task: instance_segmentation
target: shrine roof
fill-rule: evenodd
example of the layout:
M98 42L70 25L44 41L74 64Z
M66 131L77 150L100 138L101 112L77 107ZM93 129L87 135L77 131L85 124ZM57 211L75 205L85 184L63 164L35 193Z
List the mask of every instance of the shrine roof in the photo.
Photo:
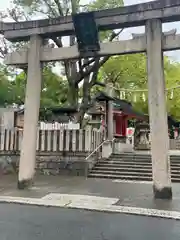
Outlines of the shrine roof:
M135 117L146 118L146 117L147 116L142 113L138 112L133 109L133 107L131 103L125 100L122 100L118 98L114 98L114 107L116 110L120 110L121 111L129 116Z
M109 96L107 93L103 92L99 92L94 98L96 101L96 103L89 109L88 114L95 115L102 114L105 112L100 108L103 106L102 102L111 101L109 100L113 101L114 109L116 111L120 111L132 117L147 118L146 115L143 114L134 110L132 104L129 102L125 100L124 100L114 97Z
M45 110L49 110L56 114L74 114L78 112L79 111L75 108L69 107L60 107L59 106L55 107L41 108L40 107L40 112L42 112L45 108ZM16 111L18 115L19 114L24 114L24 109L20 109Z
M70 107L49 107L51 108L47 108L47 110L50 110L54 113L60 113L64 114L65 113L69 114L73 114L78 112L78 109Z
M96 100L99 101L114 101L114 98L108 95L107 93L103 92L99 92L95 97Z
M168 116L168 124L169 126L173 126L178 128L180 126L180 122L176 121L172 116Z

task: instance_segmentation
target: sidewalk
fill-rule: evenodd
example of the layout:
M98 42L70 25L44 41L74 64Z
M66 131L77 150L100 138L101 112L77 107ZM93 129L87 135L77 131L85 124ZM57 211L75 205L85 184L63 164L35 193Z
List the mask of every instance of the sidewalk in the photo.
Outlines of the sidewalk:
M13 197L32 198L39 199L44 197L49 194L55 193L58 194L81 195L94 196L98 197L107 198L117 199L115 205L133 207L142 208L163 210L170 211L176 211L180 212L180 186L177 182L173 184L173 201L161 200L154 200L152 190L152 183L139 183L135 182L131 183L100 179L86 179L82 177L54 176L38 176L36 177L34 186L28 190L17 190L16 184L17 182L16 178L12 176L2 176L0 183L0 195L5 197L9 196Z

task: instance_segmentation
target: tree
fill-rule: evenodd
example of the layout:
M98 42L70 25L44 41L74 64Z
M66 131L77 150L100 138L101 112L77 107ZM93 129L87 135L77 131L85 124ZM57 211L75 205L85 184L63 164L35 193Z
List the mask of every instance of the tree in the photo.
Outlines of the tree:
M102 81L111 81L116 89L121 89L121 91L116 90L116 94L119 98L124 89L129 89L128 91L124 91L125 93L125 98L132 103L135 109L139 111L148 114L148 100L147 81L146 58L145 54L135 54L133 55L124 55L111 58L100 70L99 75ZM164 70L166 82L166 87L167 89L175 87L180 86L179 76L180 74L180 63L173 62L171 59L166 56L164 58ZM177 89L167 91L167 105L168 113L176 119L180 120L180 103L179 94L180 88L175 88Z
M92 1L89 5L81 6L79 0L20 0L14 0L14 8L8 11L8 13L14 21L18 21L24 19L31 19L32 16L40 15L43 17L50 18L54 17L65 16L69 14L73 14L81 11L92 10L97 10L112 7L117 7L123 5L123 0L98 0ZM80 106L79 117L80 122L82 121L85 113L91 101L91 97L90 93L93 86L98 84L97 79L98 72L100 68L104 63L108 61L109 57L103 57L105 58L83 59L77 62L76 60L66 61L62 63L64 70L65 75L68 82L70 95L68 93L69 99L69 103L73 106L78 106L79 87L82 86L82 101ZM101 41L105 40L113 41L118 37L119 33L112 32L106 31L108 32L101 33ZM63 42L61 37L54 37L49 40L54 42L58 48L63 47ZM70 46L74 45L76 40L75 36L71 36L69 40Z
M67 82L68 81L61 79L63 78L59 76L51 71L51 68L47 67L43 69L42 81L42 85L41 102L41 106L42 108L46 108L56 106L61 106L67 102L68 87ZM15 81L11 81L11 102L20 105L20 104L24 104L25 95L26 79L26 73L22 72L16 76L14 80Z
M0 107L5 107L11 104L12 104L12 87L10 79L11 79L11 76L7 70L7 68L2 64L0 64Z
M165 58L165 64L164 62L165 68L166 86L168 88L172 90L167 91L167 107L168 111L172 117L173 116L176 119L180 121L180 100L179 95L180 91L180 87L178 87L176 86L180 86L180 82L179 78L180 74L180 63L171 61L171 59L167 58ZM175 87L177 87L178 88L173 89L171 89Z
M68 84L66 79L64 79L56 74L52 72L51 68L45 68L43 71L43 82L41 98L41 105L42 107L46 107L61 106L67 103L68 93Z
M135 108L139 108L137 109L144 112L147 112L147 92L144 92L144 96L143 96L142 92L138 92L138 90L147 89L147 82L146 63L146 59L144 55L145 54L134 54L132 55L124 55L113 57L102 67L100 72L101 76L101 78L103 78L105 82L110 81L112 82L116 90L115 93L118 97L124 98L127 100L132 102ZM142 100L145 95L145 101ZM119 90L117 89L121 89L121 91ZM129 91L126 90L129 89ZM124 91L122 90L125 89Z

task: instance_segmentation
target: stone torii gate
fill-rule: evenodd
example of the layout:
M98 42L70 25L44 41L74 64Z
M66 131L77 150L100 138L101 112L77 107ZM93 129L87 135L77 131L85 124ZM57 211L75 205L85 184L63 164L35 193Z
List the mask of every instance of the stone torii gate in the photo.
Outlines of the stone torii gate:
M147 68L149 96L149 109L152 145L151 143L154 198L162 198L171 199L172 195L169 154L169 144L166 107L165 98L165 86L163 66L163 51L180 49L180 36L175 34L163 35L162 30L162 22L180 21L180 0L164 0L140 4L124 7L94 12L95 20L99 30L109 30L127 27L140 26L145 25L145 36L136 37L131 40L108 43L103 43L100 45L101 49L98 53L99 56L123 54L131 53L146 52L147 56ZM22 189L28 186L33 178L35 169L36 149L36 136L39 111L41 86L41 66L42 62L70 59L76 59L80 56L76 46L58 49L44 48L42 42L43 38L47 38L53 35L60 36L67 36L75 34L71 16L56 19L32 21L16 23L0 23L0 33L4 34L5 38L13 42L30 40L29 48L8 54L6 58L6 64L11 65L28 65L25 105L25 112L24 131L21 151L19 172L18 187ZM86 56L93 57L92 52ZM161 128L161 134L157 134Z

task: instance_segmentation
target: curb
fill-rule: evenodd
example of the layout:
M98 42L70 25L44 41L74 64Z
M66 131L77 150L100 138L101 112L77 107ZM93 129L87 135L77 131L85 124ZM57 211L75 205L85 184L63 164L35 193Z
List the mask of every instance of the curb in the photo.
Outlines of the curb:
M165 218L168 219L180 220L180 212L174 211L169 211L153 209L141 208L124 206L108 205L92 204L85 202L87 203L81 203L69 201L68 203L63 203L59 201L46 200L33 198L8 197L0 197L0 203L13 204L28 205L37 206L52 207L56 207L70 209L79 209L83 210L100 212L113 213L120 213L124 214L135 215L151 217Z

